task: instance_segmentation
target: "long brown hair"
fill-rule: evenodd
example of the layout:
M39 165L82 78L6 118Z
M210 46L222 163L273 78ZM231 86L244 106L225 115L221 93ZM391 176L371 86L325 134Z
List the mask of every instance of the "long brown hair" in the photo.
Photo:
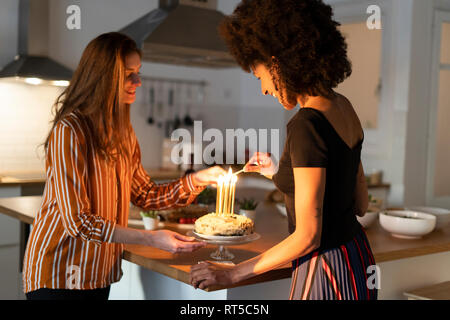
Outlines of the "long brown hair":
M142 57L141 52L134 40L123 34L116 32L102 34L91 41L85 49L69 85L57 99L53 107L54 118L52 122L52 127L44 143L45 151L47 155L48 144L53 130L57 123L71 113L75 112L83 118L89 128L95 152L108 162L116 160L118 155L122 154L129 160L132 152L128 149L126 141L129 141L131 125L130 120L130 104L120 105L124 89L125 71L125 56L136 51Z

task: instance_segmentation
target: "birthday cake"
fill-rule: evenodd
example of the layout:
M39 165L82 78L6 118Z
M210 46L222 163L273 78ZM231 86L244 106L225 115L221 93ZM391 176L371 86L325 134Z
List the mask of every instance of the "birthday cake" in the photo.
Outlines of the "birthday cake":
M231 214L223 214L211 213L201 217L195 221L195 233L211 236L240 236L252 234L254 230L254 224L252 220L246 217L241 215Z

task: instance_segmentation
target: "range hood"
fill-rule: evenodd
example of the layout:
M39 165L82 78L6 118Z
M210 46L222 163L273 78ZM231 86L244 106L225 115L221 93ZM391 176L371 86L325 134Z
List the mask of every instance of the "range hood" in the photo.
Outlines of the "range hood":
M0 71L0 78L13 78L35 84L47 83L57 85L67 85L67 81L71 79L73 72L69 69L55 61L47 57L48 47L48 0L19 0L19 18L18 55Z
M238 67L235 61L229 53L225 43L218 34L218 27L224 16L221 12L217 11L217 0L159 0L159 7L118 31L134 39L143 52L143 61L198 67L219 68Z

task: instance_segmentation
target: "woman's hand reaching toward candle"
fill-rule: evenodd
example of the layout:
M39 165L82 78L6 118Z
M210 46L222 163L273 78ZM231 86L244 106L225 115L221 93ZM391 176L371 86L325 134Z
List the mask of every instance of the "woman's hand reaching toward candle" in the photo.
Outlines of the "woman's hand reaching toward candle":
M200 186L215 185L216 185L218 180L220 176L226 175L227 172L222 168L219 166L215 166L210 168L199 171L193 174L196 185Z
M272 177L278 170L278 163L270 153L260 152L255 152L248 162L244 167L244 172L257 172L265 176L270 179L272 179Z

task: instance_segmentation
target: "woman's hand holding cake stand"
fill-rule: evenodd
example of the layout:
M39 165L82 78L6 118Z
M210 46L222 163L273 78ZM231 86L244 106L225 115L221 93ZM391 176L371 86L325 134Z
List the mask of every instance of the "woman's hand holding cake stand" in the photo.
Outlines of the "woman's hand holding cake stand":
M226 286L231 285L238 281L234 278L234 274L233 270L235 270L234 265L230 265L221 263L217 263L209 261L202 261L197 264L192 266L190 276L190 282L196 290L197 288L204 289L213 284L218 284Z

